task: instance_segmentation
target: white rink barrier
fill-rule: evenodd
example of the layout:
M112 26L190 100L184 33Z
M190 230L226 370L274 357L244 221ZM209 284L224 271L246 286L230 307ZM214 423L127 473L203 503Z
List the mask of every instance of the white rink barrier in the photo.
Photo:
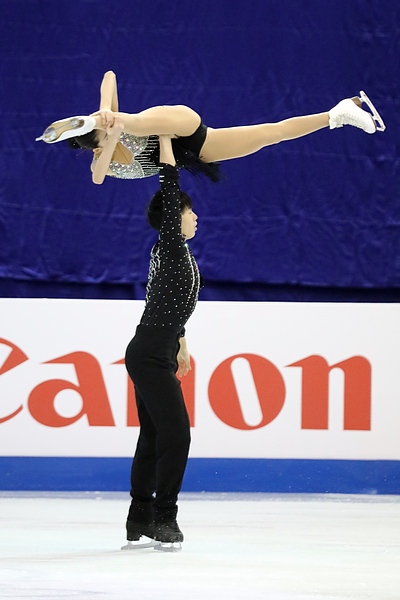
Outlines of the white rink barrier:
M192 358L192 371L182 382L192 427L192 447L185 485L190 489L221 489L231 491L353 491L375 493L399 493L400 447L398 428L400 421L400 371L399 366L400 305L394 304L280 303L200 302L187 326L187 339ZM129 381L123 361L126 346L133 335L143 309L141 301L15 299L1 299L0 328L0 461L3 475L0 489L77 489L124 489L129 487L129 463L135 447L138 431L133 387Z

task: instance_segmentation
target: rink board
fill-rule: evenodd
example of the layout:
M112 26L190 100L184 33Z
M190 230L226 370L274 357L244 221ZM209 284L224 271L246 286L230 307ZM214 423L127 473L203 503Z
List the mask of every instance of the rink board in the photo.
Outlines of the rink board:
M182 490L188 492L301 493L373 494L400 494L400 461L293 460L263 459L207 459L189 458ZM52 491L129 491L129 481L131 458L126 458L0 457L1 490Z
M182 382L192 428L192 442L184 489L188 491L258 491L263 492L400 493L400 444L398 435L400 376L399 362L400 304L371 304L200 302L187 327L187 339L192 358L192 371ZM143 309L143 301L1 299L0 308L0 489L124 490L129 488L129 471L138 433L134 394L123 363L126 346L133 334Z

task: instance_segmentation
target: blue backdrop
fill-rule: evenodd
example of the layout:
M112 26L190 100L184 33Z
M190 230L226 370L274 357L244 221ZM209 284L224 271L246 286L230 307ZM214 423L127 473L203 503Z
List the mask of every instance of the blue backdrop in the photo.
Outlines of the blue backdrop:
M156 178L140 181L107 180L101 187L91 184L89 152L74 153L62 144L47 145L33 141L51 121L65 116L90 113L99 107L99 86L104 72L110 68L117 73L121 111L135 112L156 104L187 104L197 110L209 126L218 127L278 120L292 116L328 110L339 100L365 90L375 102L385 120L387 132L370 135L350 127L320 131L308 137L270 147L250 157L223 163L223 181L217 185L182 172L182 187L193 196L200 227L192 246L206 282L201 299L286 300L398 300L400 284L400 204L399 200L400 4L397 0L246 0L157 1L45 0L0 0L0 100L0 296L143 297L150 250L156 238L144 220L145 203L159 185Z

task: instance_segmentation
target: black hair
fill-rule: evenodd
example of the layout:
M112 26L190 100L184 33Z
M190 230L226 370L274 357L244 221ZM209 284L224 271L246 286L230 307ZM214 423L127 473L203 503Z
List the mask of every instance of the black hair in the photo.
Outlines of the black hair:
M80 136L70 138L66 140L67 143L70 148L78 150L79 149L92 150L99 147L99 142L97 134L99 132L95 129L90 132Z
M160 231L162 223L163 211L163 198L162 193L159 189L154 195L151 199L148 205L147 210L147 220L150 226L156 230ZM181 213L186 209L192 209L192 201L190 197L184 192L180 191L180 209Z

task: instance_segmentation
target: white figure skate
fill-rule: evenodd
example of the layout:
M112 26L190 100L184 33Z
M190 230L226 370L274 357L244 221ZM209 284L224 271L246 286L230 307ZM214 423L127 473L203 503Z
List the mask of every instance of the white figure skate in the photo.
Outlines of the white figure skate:
M361 90L360 97L350 98L341 101L333 108L329 112L329 123L330 129L341 127L344 125L351 125L362 129L371 135L377 131L384 131L386 128L382 119L371 101L365 93ZM364 101L370 109L372 113L365 111L360 107Z
M40 137L36 138L36 142L42 140L47 143L53 143L65 140L69 138L80 136L90 132L96 127L96 119L91 116L75 116L54 122L48 127Z

